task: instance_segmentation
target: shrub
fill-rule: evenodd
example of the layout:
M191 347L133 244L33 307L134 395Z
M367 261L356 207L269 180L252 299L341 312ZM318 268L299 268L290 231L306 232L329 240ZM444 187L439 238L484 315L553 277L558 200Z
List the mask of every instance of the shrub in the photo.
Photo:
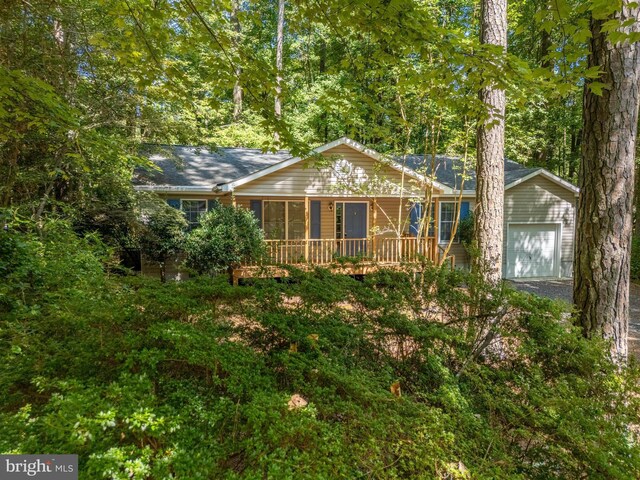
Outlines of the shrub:
M464 246L470 245L473 240L474 236L474 217L473 212L469 212L467 216L459 222L458 229L460 240Z
M157 263L160 269L161 282L166 282L166 262L180 252L184 243L186 229L188 225L183 212L170 206L163 200L155 196L141 195L139 202L141 231L139 233L139 241L142 255L151 261Z
M186 265L200 274L217 274L229 267L240 263L259 259L265 253L264 238L263 233L251 211L241 208L217 204L214 208L200 218L200 226L189 233L185 246Z

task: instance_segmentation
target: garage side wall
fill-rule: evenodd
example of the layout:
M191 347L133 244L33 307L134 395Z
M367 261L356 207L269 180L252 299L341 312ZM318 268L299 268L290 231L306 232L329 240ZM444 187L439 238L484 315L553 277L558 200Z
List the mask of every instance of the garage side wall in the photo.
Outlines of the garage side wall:
M560 276L565 277L571 277L573 269L573 253L575 222L575 197L573 192L539 175L523 183L505 191L504 223L503 275L507 277L508 245L508 224L561 224L561 236L559 248L560 266Z

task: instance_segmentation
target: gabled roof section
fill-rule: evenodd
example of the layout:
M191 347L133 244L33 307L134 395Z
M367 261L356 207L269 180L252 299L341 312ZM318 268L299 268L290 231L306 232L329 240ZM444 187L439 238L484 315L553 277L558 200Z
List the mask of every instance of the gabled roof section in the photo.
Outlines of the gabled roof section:
M474 192L477 184L475 168L467 169L465 181L462 185L462 162L460 157L455 157L436 155L435 160L435 176L439 182L456 191L462 186L464 191ZM576 186L541 168L530 168L511 160L505 158L504 171L505 191L536 176L540 175L576 194L579 190ZM431 155L408 155L406 162L406 166L420 173L431 170Z
M204 147L190 146L160 145L156 146L147 146L144 153L161 171L139 169L134 172L134 183L139 190L152 189L158 190L213 191L217 185L223 184L278 163L291 157L288 151L282 151L271 153L265 153L258 149L238 148L222 148L211 150Z
M571 191L576 195L579 193L579 188L563 179L542 168L539 168L525 176L511 182L505 185L505 191L520 184L536 176L541 176Z
M439 182L456 191L458 191L462 185L464 191L475 191L476 187L476 172L472 165L467 166L464 184L462 184L462 158L456 157L440 155L436 155L434 164L435 168L435 177ZM536 169L531 169L511 160L505 159L505 186L536 171ZM431 173L431 155L408 155L406 162L408 167L420 173L425 172Z
M312 150L312 154L321 154L339 146L345 145L375 160L383 163L419 181L427 181L425 177L419 174L414 170L405 166L390 158L385 157L376 151L365 146L347 137L341 137L341 138L318 147ZM233 191L235 188L270 174L293 165L303 160L303 157L291 157L291 158L265 168L221 186L222 191ZM451 193L451 189L437 181L432 182L435 187L447 193Z
M134 172L134 186L139 190L200 192L230 192L239 186L278 171L302 161L303 157L292 157L288 151L283 150L273 153L265 153L258 149L238 148L219 148L215 150L196 146L148 145L143 153L159 168L158 170L138 169ZM422 182L428 182L430 175L431 155L409 155L402 160L385 156L347 137L344 137L315 148L312 153L321 154L341 145L347 146L412 178ZM438 155L435 158L435 174L434 187L446 194L457 193L461 184L461 158ZM540 174L553 182L577 194L578 188L557 176L543 169L529 168L505 158L505 191ZM469 195L476 190L475 169L468 170L463 188Z

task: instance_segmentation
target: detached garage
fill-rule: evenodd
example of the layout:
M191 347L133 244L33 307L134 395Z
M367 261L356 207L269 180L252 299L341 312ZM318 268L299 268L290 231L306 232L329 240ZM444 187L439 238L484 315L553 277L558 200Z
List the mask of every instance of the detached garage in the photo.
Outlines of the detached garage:
M568 277L572 276L575 220L575 207L578 191L576 187L544 170L538 170L527 176L505 186L505 207L503 270L503 275L508 279L533 278Z

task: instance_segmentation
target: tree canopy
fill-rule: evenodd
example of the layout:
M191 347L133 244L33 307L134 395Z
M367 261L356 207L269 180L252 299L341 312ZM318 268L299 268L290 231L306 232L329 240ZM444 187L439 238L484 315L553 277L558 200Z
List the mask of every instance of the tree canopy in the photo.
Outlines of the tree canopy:
M282 145L297 152L345 134L382 152L425 152L435 142L437 152L462 152L465 118L480 121L488 114L476 95L479 88L490 83L507 90L506 154L517 161L544 167L570 180L577 175L581 103L578 95L584 79L598 76L598 71L586 67L589 10L607 15L605 3L520 1L510 6L507 56L502 56L491 46L478 42L478 2L469 1L355 1L347 9L342 1L287 2L283 49L282 116L276 119L273 108L277 76L274 44L277 32L277 1L228 2L113 0L69 1L64 3L5 1L0 27L4 48L0 51L2 124L11 125L2 138L7 184L3 191L3 205L18 204L31 191L50 198L85 202L102 194L94 189L138 161L136 145L147 142L274 148L273 131L279 131ZM234 119L234 86L242 86L242 113ZM592 80L589 87L600 91L604 85Z

